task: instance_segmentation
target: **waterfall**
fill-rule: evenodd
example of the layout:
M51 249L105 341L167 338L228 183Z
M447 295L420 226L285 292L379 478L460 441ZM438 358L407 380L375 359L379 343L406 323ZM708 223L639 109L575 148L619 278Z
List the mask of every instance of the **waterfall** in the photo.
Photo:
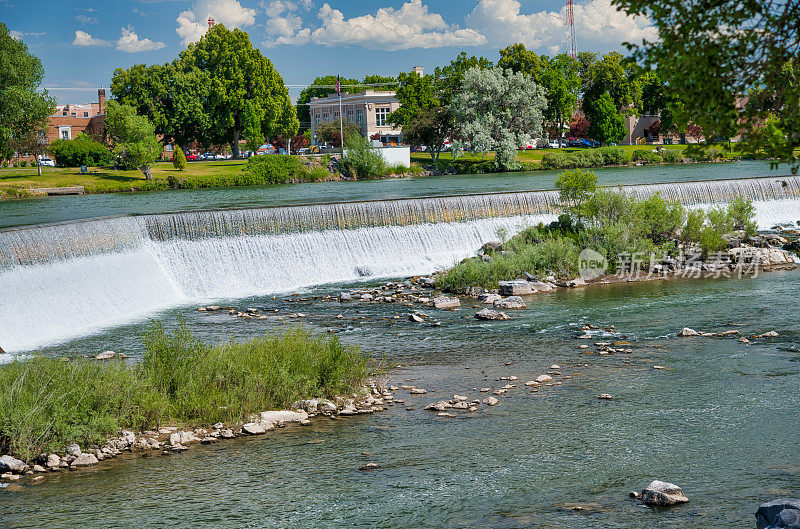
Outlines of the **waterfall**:
M131 216L0 230L0 284L4 285L0 303L0 344L6 351L25 351L142 318L168 308L198 302L286 292L316 285L379 277L392 277L429 273L470 255L485 242L496 239L499 228L515 234L522 226L551 221L558 212L558 192L550 191L459 196ZM761 227L800 220L800 177L746 179L632 186L622 189L641 198L657 193L690 207L704 207L740 196L753 199Z

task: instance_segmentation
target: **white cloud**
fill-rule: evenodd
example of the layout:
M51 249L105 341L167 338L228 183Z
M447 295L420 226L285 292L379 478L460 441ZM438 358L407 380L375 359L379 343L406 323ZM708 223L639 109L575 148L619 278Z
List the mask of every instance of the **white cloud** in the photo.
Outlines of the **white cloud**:
M214 18L216 23L224 24L228 28L239 28L254 25L256 10L243 7L238 0L196 0L191 10L181 12L177 19L178 25L176 31L185 45L199 41L208 29L208 18Z
M73 45L82 47L101 46L109 46L112 44L110 42L100 39L94 37L88 33L80 30L76 30L75 33L75 37L73 41Z
M25 37L38 37L47 34L43 32L36 33L38 32L22 32L13 30L9 30L9 35L13 38L17 40L21 40Z
M142 39L137 35L132 27L128 26L127 28L122 28L122 34L116 43L116 49L128 53L134 53L158 50L165 47L164 42L155 42L146 38Z
M75 15L74 20L80 24L87 25L91 24L95 24L100 21L95 17L87 15Z
M378 9L376 13L345 19L342 12L325 3L317 13L322 25L316 29L298 27L296 18L284 17L284 23L273 22L267 25L269 37L263 44L269 47L283 44L300 45L310 43L327 46L358 45L374 47L392 51L413 48L433 48L449 46L469 46L485 44L487 39L474 29L464 29L447 24L440 14L430 12L427 6L422 4L422 0L410 0L397 9L387 7Z
M482 33L493 44L501 46L517 42L521 42L531 49L544 49L551 53L566 52L568 45L565 7L558 12L544 11L522 14L520 1L514 0L480 0L477 5L467 17L467 25ZM643 39L656 39L657 31L646 17L631 17L611 6L610 0L590 0L584 4L576 4L574 8L576 33L576 38L579 50L582 48L619 47L622 42L637 42Z

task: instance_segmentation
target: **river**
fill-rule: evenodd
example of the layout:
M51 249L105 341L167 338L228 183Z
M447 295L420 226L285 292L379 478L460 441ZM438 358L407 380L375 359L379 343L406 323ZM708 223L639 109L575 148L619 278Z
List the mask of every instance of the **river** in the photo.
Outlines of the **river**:
M800 394L800 328L797 326L796 301L800 297L800 271L770 273L747 279L692 280L610 285L533 297L527 310L514 311L510 321L481 323L472 318L477 307L468 301L457 311L428 311L442 324L439 328L407 321L408 308L389 304L311 302L310 297L378 283L378 279L423 273L472 253L499 229L548 218L546 193L127 218L0 232L0 344L21 354L95 353L110 349L141 358L141 337L151 316L171 327L184 318L195 333L212 342L276 331L300 321L314 330L333 332L390 365L390 379L397 386L411 380L429 394L412 397L401 390L406 406L393 406L387 412L331 421L198 448L176 456L133 457L81 471L49 475L44 484L0 493L0 527L485 527L652 528L753 527L757 505L775 498L800 496L800 442L797 435L796 397ZM25 225L30 219L64 220L73 217L278 204L259 190L206 190L191 204L167 201L169 194L67 197L15 204L31 204L30 216L20 216ZM756 198L761 225L800 220L795 179L659 186L693 206L712 202L735 191ZM457 394L480 397L477 388L503 386L499 377L516 375L518 387L473 414L444 419L422 409L425 404ZM658 512L627 498L656 478L680 484L691 500L688 504ZM617 327L597 340L627 338L634 353L602 356L577 349L580 324ZM221 313L200 313L193 308L201 299L239 307L258 307L276 316L268 320L244 320ZM777 330L779 338L757 339L747 346L732 338L677 338L676 332L683 327L714 331L738 329L746 336ZM68 200L133 200L116 210L81 210L80 202L60 219L41 211ZM515 177L454 177L461 192L504 191L490 186ZM532 394L522 383L548 371L552 363L570 378ZM336 183L330 186L368 186L347 199L383 198L379 185L410 187L415 181ZM745 169L740 164L689 166L723 172L717 179ZM294 187L322 199L328 183ZM671 180L708 180L680 169ZM364 228L333 229L331 223L365 222ZM357 469L369 461L383 468L365 474ZM584 504L583 512L565 509L566 504ZM448 194L447 186L420 195ZM161 206L140 197L165 197ZM598 393L614 395L614 401L597 400ZM246 199L216 197L241 192ZM308 317L295 320L287 316L302 311ZM529 182L511 189L534 189Z

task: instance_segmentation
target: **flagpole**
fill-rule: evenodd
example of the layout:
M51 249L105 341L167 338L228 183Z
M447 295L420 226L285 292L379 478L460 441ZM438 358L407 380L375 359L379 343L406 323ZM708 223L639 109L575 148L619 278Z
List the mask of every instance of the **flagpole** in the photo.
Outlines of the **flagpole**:
M341 97L340 72L340 68L341 67L337 66L337 84L339 99L340 123L340 133L341 153L342 158L344 154L344 147L343 124L342 102Z

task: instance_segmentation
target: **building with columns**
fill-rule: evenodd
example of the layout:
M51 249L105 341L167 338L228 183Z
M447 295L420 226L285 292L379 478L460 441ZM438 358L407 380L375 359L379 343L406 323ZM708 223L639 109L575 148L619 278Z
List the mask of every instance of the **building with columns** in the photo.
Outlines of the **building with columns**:
M370 138L380 133L380 140L385 144L400 144L402 140L402 129L394 127L385 120L389 114L401 107L394 91L383 91L368 89L362 92L353 94L345 92L341 93L341 106L344 122L357 125L365 137ZM312 98L309 104L312 136L316 136L316 130L320 123L327 122L339 122L339 94L335 93L323 98Z

